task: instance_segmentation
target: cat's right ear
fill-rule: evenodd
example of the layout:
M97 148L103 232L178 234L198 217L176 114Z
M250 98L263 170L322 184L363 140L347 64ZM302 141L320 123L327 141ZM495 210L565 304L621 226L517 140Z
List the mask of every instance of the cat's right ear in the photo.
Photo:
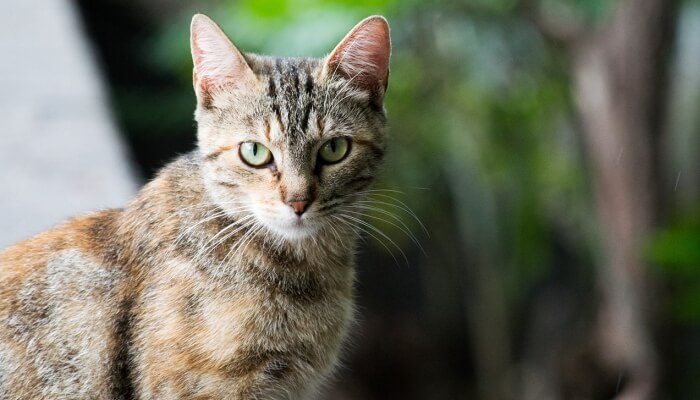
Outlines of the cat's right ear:
M256 80L255 75L240 52L215 22L203 14L197 14L192 18L190 39L192 56L194 65L193 78L193 83L199 104L209 106L212 101L212 94L224 88L243 88L253 84Z
M357 24L336 47L327 58L324 71L327 77L339 75L347 79L352 85L371 92L377 100L381 101L387 88L389 73L389 62L391 51L391 44L388 24L385 18L380 16L371 16Z

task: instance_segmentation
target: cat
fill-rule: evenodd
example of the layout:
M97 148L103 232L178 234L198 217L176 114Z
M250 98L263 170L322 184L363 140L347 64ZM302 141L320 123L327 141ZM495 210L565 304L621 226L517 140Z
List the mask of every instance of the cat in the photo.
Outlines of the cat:
M353 320L354 250L362 224L345 212L364 197L382 165L386 144L386 115L383 104L388 81L391 48L388 23L378 15L363 20L323 59L270 57L240 52L215 22L200 13L191 19L191 49L194 63L193 82L196 95L197 149L166 165L125 208L102 211L77 218L0 253L0 399L299 399L314 396L333 372Z

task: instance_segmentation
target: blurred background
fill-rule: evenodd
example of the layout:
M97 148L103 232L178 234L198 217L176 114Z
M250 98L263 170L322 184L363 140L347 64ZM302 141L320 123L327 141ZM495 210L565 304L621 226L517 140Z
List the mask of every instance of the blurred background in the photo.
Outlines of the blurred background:
M288 56L325 56L362 17L380 13L389 19L393 44L390 83L386 99L392 146L375 204L381 208L366 219L387 236L368 237L362 247L357 290L359 321L342 369L323 391L322 399L700 399L700 150L700 1L646 0L296 0L187 1L183 0L28 0L0 4L1 36L0 113L0 241L4 246L44 229L73 213L122 204L165 163L196 145L188 31L191 14L202 11L215 19L243 51Z

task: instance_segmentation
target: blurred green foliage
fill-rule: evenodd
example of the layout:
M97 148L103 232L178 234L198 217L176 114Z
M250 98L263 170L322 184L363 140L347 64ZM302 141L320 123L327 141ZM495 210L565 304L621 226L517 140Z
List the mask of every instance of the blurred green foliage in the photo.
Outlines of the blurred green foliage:
M649 258L657 267L657 272L672 289L670 293L670 306L674 317L686 322L700 321L700 218L696 216L685 216L674 223L668 228L658 233L652 242L648 250Z

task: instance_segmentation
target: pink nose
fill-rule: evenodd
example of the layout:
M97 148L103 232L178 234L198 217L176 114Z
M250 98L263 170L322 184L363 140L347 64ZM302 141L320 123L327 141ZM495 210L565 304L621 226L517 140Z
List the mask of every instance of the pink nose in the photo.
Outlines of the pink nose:
M301 216L306 210L308 206L309 202L310 201L304 200L291 200L286 202L294 211L297 215Z

